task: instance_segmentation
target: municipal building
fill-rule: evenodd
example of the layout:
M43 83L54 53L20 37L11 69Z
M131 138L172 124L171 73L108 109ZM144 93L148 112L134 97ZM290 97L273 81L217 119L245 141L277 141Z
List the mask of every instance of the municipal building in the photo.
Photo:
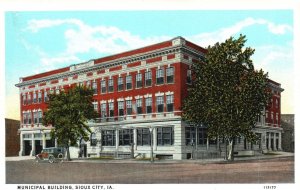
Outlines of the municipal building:
M80 84L90 87L94 90L93 104L95 109L99 114L99 118L88 122L92 132L89 141L79 140L78 145L83 157L102 156L127 157L133 151L136 157L149 157L152 148L154 157L179 160L193 158L199 159L206 158L212 158L220 156L225 153L225 147L222 139L208 139L207 134L207 128L203 126L190 126L181 119L183 99L187 96L187 88L192 82L192 74L191 65L198 62L205 54L207 50L181 37L177 37L171 40L129 51L101 58L93 59L87 62L75 64L70 66L30 76L22 77L17 85L19 89L21 122L20 127L20 156L27 155L37 155L43 148L57 146L56 140L51 140L50 133L52 126L42 126L42 115L47 108L48 94L57 93ZM258 135L259 139L256 143L247 142L243 137L236 139L235 154L240 155L254 155L264 152L281 150L281 143L282 129L280 124L281 96L282 89L279 83L269 80L269 87L273 94L271 102L258 118L256 126L253 130Z

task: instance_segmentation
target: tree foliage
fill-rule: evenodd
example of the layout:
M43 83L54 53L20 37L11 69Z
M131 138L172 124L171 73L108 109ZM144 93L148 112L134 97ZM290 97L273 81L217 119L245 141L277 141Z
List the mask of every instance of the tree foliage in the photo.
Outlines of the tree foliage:
M210 138L224 138L228 143L232 145L235 138L243 136L248 140L253 141L257 139L252 130L257 120L258 116L268 104L270 99L270 93L268 90L268 75L261 70L255 70L251 58L255 50L249 47L244 48L246 40L246 36L241 35L237 40L231 37L224 42L213 45L208 47L208 51L201 63L197 63L193 64L193 82L188 91L188 95L184 102L183 111L183 118L192 123L200 123L208 127L208 134ZM233 154L228 158L233 160Z
M88 88L80 86L72 88L67 91L63 91L58 94L49 94L49 100L47 104L47 109L44 114L43 121L44 126L52 125L54 127L51 131L51 137L57 139L58 144L64 145L67 149L67 157L70 161L69 146L75 145L80 138L87 140L89 139L90 128L87 124L87 121L96 117L97 117L97 114L94 110L92 102L93 95L93 91Z

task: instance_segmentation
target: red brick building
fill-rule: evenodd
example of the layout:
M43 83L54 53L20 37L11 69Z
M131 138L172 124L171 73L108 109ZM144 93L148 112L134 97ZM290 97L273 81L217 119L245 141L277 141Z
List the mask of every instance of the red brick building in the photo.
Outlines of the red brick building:
M9 119L5 118L5 145L6 149L5 156L16 156L19 154L20 148L20 135L18 130L19 130L20 125L20 121L18 120Z
M88 142L80 141L80 146L83 151L84 156L101 155L116 155L127 154L131 149L132 143L135 154L149 156L150 146L152 140L154 154L158 157L166 157L176 159L184 159L190 157L192 150L196 155L218 154L222 143L218 141L212 141L207 138L206 128L194 128L187 125L181 118L181 108L183 100L187 93L188 86L191 82L191 65L198 62L202 56L206 53L205 49L180 37L171 40L122 53L97 59L63 68L31 76L20 78L20 82L16 86L20 89L21 119L20 155L33 155L39 152L41 148L56 145L50 138L50 127L41 125L42 115L46 108L47 94L56 93L79 84L89 86L94 89L94 108L99 112L99 119L89 124L93 131ZM280 94L282 90L279 83L270 80L270 86L274 95L272 105L259 118L255 131L261 138L260 142L256 145L249 144L241 138L238 142L239 150L261 151L270 149L275 150L281 150L280 105ZM191 142L195 142L195 146L191 147Z

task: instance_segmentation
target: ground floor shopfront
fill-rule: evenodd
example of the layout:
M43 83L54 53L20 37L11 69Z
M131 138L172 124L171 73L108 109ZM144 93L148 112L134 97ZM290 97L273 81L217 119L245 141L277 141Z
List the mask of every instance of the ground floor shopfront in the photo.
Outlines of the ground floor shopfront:
M181 160L182 159L202 159L222 157L226 151L225 142L221 139L209 139L207 136L207 129L201 126L197 127L193 127L186 125L186 123L177 118L173 119L164 119L132 121L113 122L101 123L89 123L92 132L90 136L90 140L86 142L81 139L78 143L78 147L72 149L76 151L76 156L81 157L107 156L119 158L140 157L149 157L153 153L153 157L160 158ZM254 131L260 139L255 143L247 142L243 137L235 139L235 154L240 155L252 155L270 151L281 151L281 128L262 126L257 126ZM51 140L50 134L50 130L28 130L26 131L21 131L20 155L34 155L40 152L43 148L57 146L56 141Z

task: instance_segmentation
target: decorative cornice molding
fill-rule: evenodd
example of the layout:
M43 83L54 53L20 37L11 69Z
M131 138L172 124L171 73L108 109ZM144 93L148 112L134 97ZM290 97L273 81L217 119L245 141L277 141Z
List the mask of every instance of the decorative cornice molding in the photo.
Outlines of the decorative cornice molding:
M22 87L28 85L36 84L38 83L50 81L73 76L76 75L80 75L85 73L99 70L104 69L108 69L108 68L117 66L122 65L126 65L134 62L141 61L143 62L147 59L165 55L173 53L179 52L181 48L184 48L181 46L176 46L174 47L169 47L145 53L135 55L123 58L120 58L116 60L110 61L105 62L97 64L92 64L89 62L87 62L91 64L88 64L89 66L71 70L69 72L65 72L63 73L45 77L19 83L14 86L18 87ZM122 66L125 67L127 66Z

